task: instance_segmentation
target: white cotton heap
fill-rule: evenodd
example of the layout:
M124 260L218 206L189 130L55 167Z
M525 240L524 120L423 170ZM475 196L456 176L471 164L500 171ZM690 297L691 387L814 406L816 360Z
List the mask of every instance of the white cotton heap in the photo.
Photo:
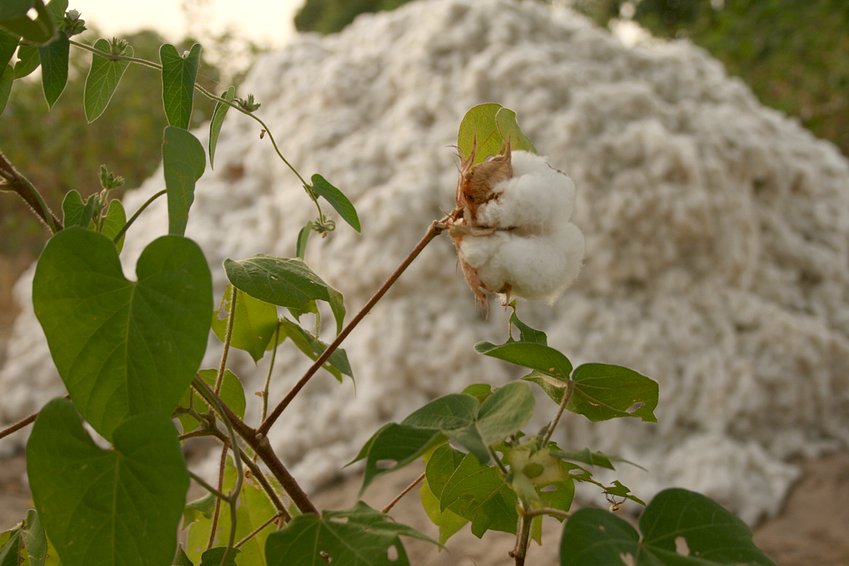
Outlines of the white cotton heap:
M587 239L581 275L557 303L522 302L518 316L548 333L549 343L575 363L604 362L626 365L658 381L660 393L656 425L624 419L592 424L579 415L568 414L556 437L563 447L615 453L650 470L619 466L617 477L646 501L659 489L677 484L716 497L748 521L777 512L802 460L849 444L849 163L832 145L814 138L794 121L760 105L749 90L700 49L685 42L630 47L567 9L513 0L434 0L410 3L396 11L364 16L337 36L302 35L282 51L261 57L239 94L253 93L263 105L259 112L287 157L306 177L318 172L349 195L363 221L360 235L339 222L335 234L311 239L305 259L318 275L344 293L349 314L359 309L420 239L430 223L453 209L457 189L456 145L459 122L470 107L492 100L516 111L523 130L556 169L567 171L578 189L573 220ZM356 378L356 388L319 373L297 396L268 436L294 475L310 490L331 479L385 421L402 419L430 399L484 381L496 385L522 375L521 369L475 353L473 345L483 339L497 344L506 338L506 312L496 306L484 321L460 275L455 248L446 238L432 242L344 343ZM297 179L285 169L255 123L232 111L224 122L214 163L199 181L187 231L208 257L219 297L226 283L221 261L262 253L291 258L299 231L316 213ZM7 363L0 373L0 423L18 420L65 391L52 367L42 333L28 305L30 282L27 276L15 287L22 308L7 346ZM161 198L130 228L122 257L129 278L143 246L167 231L167 214ZM271 399L281 399L308 365L290 344L283 343L273 377ZM232 366L249 394L260 389L267 367L245 360ZM124 199L130 212L163 187L161 170ZM212 342L204 367L217 367L220 349ZM0 441L0 450L26 440L23 432ZM537 411L550 417L554 404L540 398Z
M475 219L477 230L462 236L459 245L459 252L463 261L474 269L485 290L532 299L554 300L577 278L584 252L584 237L579 228L571 222L575 206L575 185L568 176L550 167L544 158L525 151L512 151L512 177L498 181L492 187L488 199L477 208Z

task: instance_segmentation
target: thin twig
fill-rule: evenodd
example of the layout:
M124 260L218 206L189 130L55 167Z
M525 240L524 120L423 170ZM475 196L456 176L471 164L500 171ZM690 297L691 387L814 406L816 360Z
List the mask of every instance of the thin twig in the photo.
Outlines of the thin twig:
M211 485L198 475L190 470L188 472L191 478L202 487L209 492L214 495L218 498L222 500L226 500L228 496Z
M234 548L238 548L255 536L265 528L280 517L280 512L273 515L259 526L249 533L234 545Z
M206 549L212 548L218 526L218 522L220 514L220 506L222 501L228 501L229 497L225 495L216 499L212 517L210 531ZM223 486L226 463L226 458L228 453L229 443L226 439L223 444L221 454L219 466L218 485L216 492L223 494Z
M389 512L400 500L417 486L425 477L425 473L423 472L412 482L388 504L381 510L384 514Z
M561 519L566 519L570 517L569 513L558 509L550 508L542 508L540 509L530 510L525 512L526 516L530 517L541 516L552 516Z
M117 244L121 238L146 208L150 206L157 198L167 193L167 189L162 189L149 198L141 205L139 207L119 231L113 239L113 242Z
M393 285L401 275L432 240L446 229L445 223L449 218L448 216L441 220L432 222L425 234L399 266L362 308L343 329L334 340L315 361L296 384L257 429L257 433L265 436L273 424L300 391L340 345L348 335L368 313L371 309Z
M542 447L546 446L550 440L556 427L559 422L574 391L574 382L569 378L566 383L566 388L564 392L556 414L545 434L541 443Z
M275 364L279 343L280 322L279 320L275 328L274 341L275 346L273 347L271 358L262 393L262 406L260 422L264 421L267 415L270 384L273 369Z
M524 566L528 547L530 540L530 530L532 523L532 519L525 510L524 504L520 502L518 506L519 508L519 528L517 534L516 543L513 550L509 552L509 556L515 559L515 566Z
M220 394L222 384L225 371L231 343L238 295L238 291L235 286L231 285L230 304L222 354L217 373L214 387L214 391L216 395Z
M1 431L0 432L0 439L10 435L27 426L35 421L40 411L38 411L14 423ZM66 394L63 399L69 399L70 397L70 396Z
M259 435L256 430L249 426L226 406L202 380L195 378L193 385L200 394L219 414L225 424L229 424L259 456L298 508L303 513L318 513L318 511L305 492L275 454L268 441L267 437Z

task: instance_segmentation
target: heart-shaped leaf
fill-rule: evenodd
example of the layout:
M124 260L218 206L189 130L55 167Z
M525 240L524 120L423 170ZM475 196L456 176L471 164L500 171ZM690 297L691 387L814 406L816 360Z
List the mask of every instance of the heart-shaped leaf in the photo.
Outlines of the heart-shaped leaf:
M40 519L64 566L169 566L175 554L177 526L182 512L189 479L174 426L165 414L151 413L130 417L114 430L112 451L97 446L84 429L79 416L71 402L63 399L57 399L48 403L41 411L36 421L27 446L27 464L29 481Z
M44 46L38 48L42 71L42 83L44 95L49 108L52 108L65 88L68 77L69 53L70 45L68 37L63 33L59 33L56 39Z
M774 562L753 544L751 531L746 524L715 502L704 495L678 488L661 491L645 509L639 523L642 536L625 520L605 510L590 508L578 510L565 523L561 540L561 566L595 566L605 564L631 564L635 566L673 565L680 566L757 565L774 566Z
M106 109L124 73L129 65L129 61L114 60L95 53L92 57L91 65L84 87L84 107L86 118L89 123L95 121ZM95 42L94 48L101 52L110 52L112 48L108 40L100 38ZM132 57L134 53L132 46L124 45L120 54L127 57Z
M171 412L191 382L206 348L212 305L211 276L204 256L197 244L179 236L165 236L154 241L142 252L137 264L138 282L125 279L113 241L103 235L73 226L58 233L48 242L38 262L33 283L33 301L35 312L44 330L53 359L77 409L102 436L111 439L112 431L129 416L152 411Z
M160 60L162 67L162 82L163 104L169 125L188 130L191 119L193 103L194 86L198 71L202 47L198 44L194 44L188 52L181 56L173 45L163 44L160 48Z

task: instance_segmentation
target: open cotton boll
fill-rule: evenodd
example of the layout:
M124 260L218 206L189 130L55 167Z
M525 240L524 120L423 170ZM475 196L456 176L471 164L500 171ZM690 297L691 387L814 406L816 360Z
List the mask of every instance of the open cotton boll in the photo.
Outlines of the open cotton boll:
M513 151L512 156L513 177L496 183L492 191L493 198L479 207L477 214L478 225L505 229L523 227L545 227L551 225L568 223L573 215L575 203L575 187L570 177L550 167L543 157L524 151Z
M553 301L575 280L579 272L584 253L584 237L579 228L571 222L575 201L575 185L568 176L550 167L542 157L523 151L511 152L506 146L502 153L512 159L512 177L496 182L487 197L474 214L465 215L472 224L458 240L458 249L461 259L466 265L464 271L475 274L469 278L474 292L475 284L489 291L533 299L546 298Z

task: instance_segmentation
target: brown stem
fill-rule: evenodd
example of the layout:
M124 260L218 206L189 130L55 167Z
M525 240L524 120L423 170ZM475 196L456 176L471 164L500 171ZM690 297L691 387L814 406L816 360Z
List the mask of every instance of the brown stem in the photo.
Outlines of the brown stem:
M288 495L302 513L318 513L317 509L312 503L305 492L275 454L266 437L261 435L254 429L249 426L223 403L217 403L211 402L210 398L215 399L215 394L201 379L195 378L193 382L194 387L209 404L220 411L222 417L228 420L235 431L254 451L266 465Z
M0 439L12 434L34 422L40 412L36 412L14 423L1 431L0 432ZM69 399L69 395L65 395L63 399Z
M532 518L525 513L524 506L520 505L520 512L519 519L520 523L515 548L508 554L515 560L515 566L524 566L528 547L530 540L530 531Z
M336 338L315 361L296 384L257 429L257 433L265 436L278 418L295 397L350 333L393 285L401 275L432 240L446 229L445 223L451 215L441 220L432 222L425 234L399 266L343 329Z
M213 513L210 531L207 546L207 550L211 548L214 543L215 536L217 529L220 512L220 507L222 498L218 497L215 501L215 505ZM219 467L219 472L217 492L219 493L223 493L223 485L226 462L226 458L229 448L229 442L226 438L223 444Z
M412 482L398 495L388 504L382 509L382 513L388 513L398 502L421 482L425 477L425 473L423 472Z
M15 168L1 152L0 155L0 177L3 181L0 185L0 191L10 191L15 193L24 200L32 211L46 226L54 234L63 229L62 222L52 213L41 195L31 182L18 172Z

